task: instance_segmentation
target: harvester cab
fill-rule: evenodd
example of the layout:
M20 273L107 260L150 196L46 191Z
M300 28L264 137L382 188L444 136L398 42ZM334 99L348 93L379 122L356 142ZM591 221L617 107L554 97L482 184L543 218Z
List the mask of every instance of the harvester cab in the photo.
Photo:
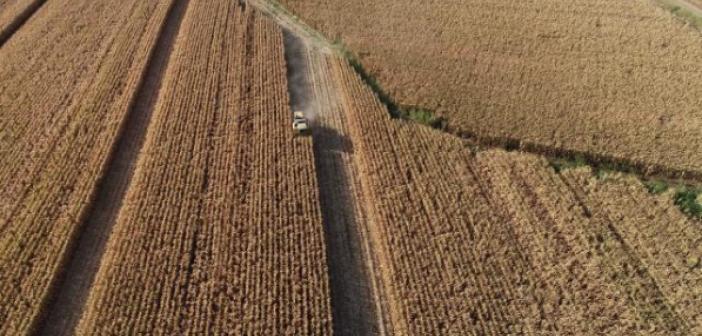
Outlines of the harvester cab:
M308 121L305 117L303 112L299 111L295 111L293 114L293 121L292 126L294 131L296 135L305 135L309 133L309 125Z

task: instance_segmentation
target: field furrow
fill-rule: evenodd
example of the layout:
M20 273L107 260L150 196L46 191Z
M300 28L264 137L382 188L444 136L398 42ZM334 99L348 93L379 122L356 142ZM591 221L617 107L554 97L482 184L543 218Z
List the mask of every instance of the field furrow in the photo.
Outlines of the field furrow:
M103 262L78 331L83 334L137 333L194 334L327 334L331 331L329 294L325 250L311 138L294 139L289 124L292 113L288 105L282 35L280 29L247 6L243 7L234 1L192 2L185 16L182 29L164 84L136 173L108 246L108 251Z
M286 58L288 62L288 76L291 87L291 102L294 109L304 112L311 119L313 126L312 136L314 140L315 168L320 188L320 202L324 224L328 259L334 335L384 335L387 327L381 304L375 259L373 255L373 247L367 237L369 224L353 148L350 143L348 124L341 99L336 94L337 87L329 66L330 58L314 49L309 50L304 41L290 32L286 32Z

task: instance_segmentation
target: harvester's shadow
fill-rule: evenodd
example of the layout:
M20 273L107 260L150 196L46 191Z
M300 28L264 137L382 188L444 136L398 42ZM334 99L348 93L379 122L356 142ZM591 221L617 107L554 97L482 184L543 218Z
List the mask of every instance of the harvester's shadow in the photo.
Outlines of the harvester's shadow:
M314 142L315 152L338 152L350 154L354 152L353 144L348 136L339 133L337 130L314 123L312 127L312 135Z
M316 172L320 194L320 205L325 236L326 253L328 257L328 264L334 335L377 335L377 328L374 318L374 307L369 276L365 270L360 223L363 219L357 217L356 209L359 207L354 198L353 174L350 167L352 158L349 154L353 153L353 145L348 137L331 128L313 123L312 130Z

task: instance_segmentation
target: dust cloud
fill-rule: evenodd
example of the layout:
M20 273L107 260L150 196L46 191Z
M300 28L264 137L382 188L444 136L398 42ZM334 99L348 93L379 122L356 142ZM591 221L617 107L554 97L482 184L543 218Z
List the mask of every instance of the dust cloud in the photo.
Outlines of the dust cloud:
M313 85L308 76L307 48L304 41L293 33L284 28L284 36L285 56L287 69L288 87L291 109L293 111L302 111L307 119L313 124L318 116L319 107L313 93Z

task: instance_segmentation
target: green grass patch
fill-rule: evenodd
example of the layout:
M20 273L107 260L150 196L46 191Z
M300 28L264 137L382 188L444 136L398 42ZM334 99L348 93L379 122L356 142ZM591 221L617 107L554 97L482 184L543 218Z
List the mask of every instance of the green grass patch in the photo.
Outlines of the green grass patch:
M577 156L573 157L568 157L554 158L549 160L551 165L555 170L555 171L560 173L565 170L586 166L590 165L589 164L586 159L582 156Z
M695 218L702 219L702 204L700 204L698 197L702 192L702 188L682 187L675 192L674 199L674 203L685 213L690 216Z
M670 188L669 184L665 181L659 180L647 180L649 181L644 181L643 183L650 193L655 194L661 194L668 190Z
M401 108L399 112L406 118L425 125L438 129L444 129L446 125L446 122L444 118L438 117L430 110L417 107L410 107L408 108Z
M344 56L355 71L362 79L374 92L380 101L387 107L389 112L393 118L397 118L414 121L437 129L444 129L447 124L446 119L435 115L433 111L425 108L414 106L403 107L396 103L386 91L382 87L376 78L367 71L360 60L355 54L351 52L341 40L337 38L332 45Z

